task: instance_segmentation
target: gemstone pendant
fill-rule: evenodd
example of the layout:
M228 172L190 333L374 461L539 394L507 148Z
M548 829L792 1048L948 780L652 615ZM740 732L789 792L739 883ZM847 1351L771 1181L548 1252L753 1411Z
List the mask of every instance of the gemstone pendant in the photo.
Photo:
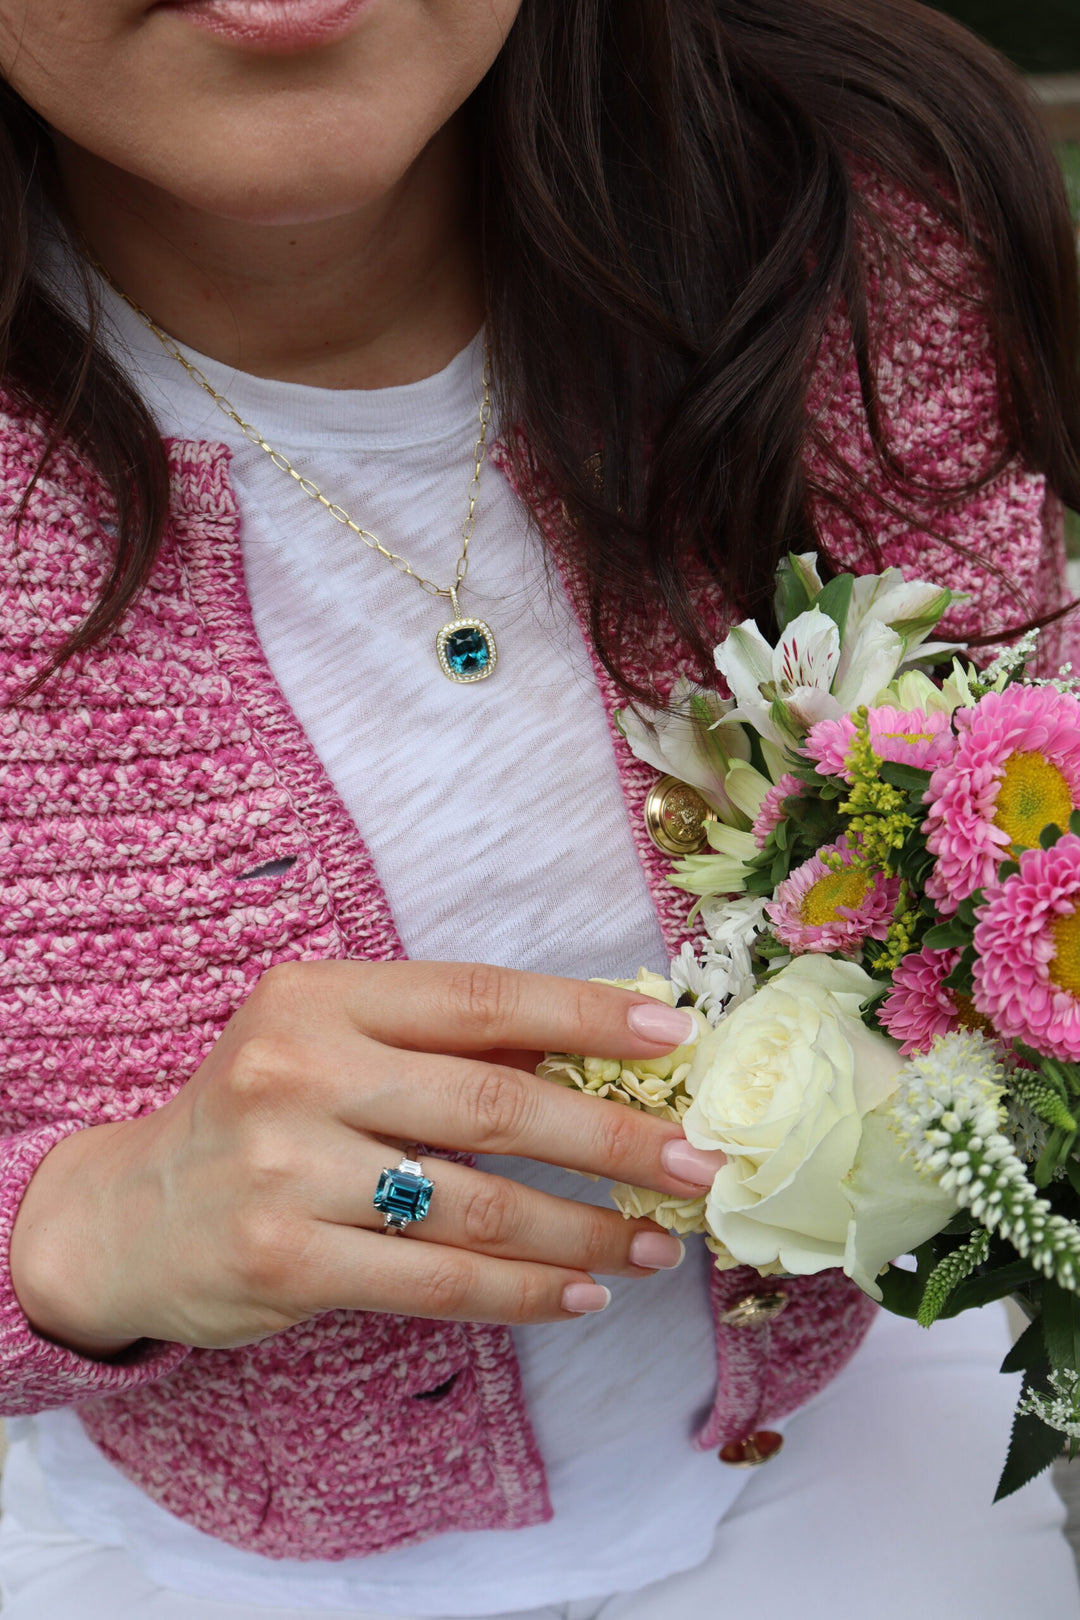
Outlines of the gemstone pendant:
M441 628L436 638L436 650L441 669L447 678L458 684L470 684L485 679L493 673L497 660L497 649L493 632L485 622L476 618L461 616L455 591L451 593L457 618Z

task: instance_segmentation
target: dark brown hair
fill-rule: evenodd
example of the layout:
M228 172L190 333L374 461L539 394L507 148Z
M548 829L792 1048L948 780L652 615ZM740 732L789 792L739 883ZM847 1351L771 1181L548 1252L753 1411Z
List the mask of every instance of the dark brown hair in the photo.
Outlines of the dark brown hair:
M469 106L482 165L480 196L489 327L501 416L521 426L521 460L567 503L584 554L602 657L618 677L619 649L606 625L658 586L678 627L708 660L686 583L690 563L703 566L740 611L767 616L772 572L782 552L814 544L805 458L807 374L827 317L843 300L850 323L874 445L896 488L923 502L960 493L915 488L894 454L876 408L863 239L877 227L851 174L863 169L900 185L948 217L982 258L999 366L1007 451L1041 470L1065 504L1080 508L1080 325L1075 250L1061 178L1020 83L1005 63L958 25L912 0L525 0L504 50ZM47 156L47 132L10 91L0 105L0 367L8 386L84 447L115 494L120 515L115 564L96 608L63 653L102 638L147 580L167 509L163 454L146 410L98 346L54 305L33 278L25 198L32 169Z

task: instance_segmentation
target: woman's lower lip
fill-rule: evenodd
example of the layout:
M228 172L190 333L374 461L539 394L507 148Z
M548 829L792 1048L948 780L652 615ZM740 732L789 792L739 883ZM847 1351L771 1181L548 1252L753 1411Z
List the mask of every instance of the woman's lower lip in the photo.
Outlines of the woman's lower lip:
M250 49L293 51L330 43L344 36L369 0L164 0L159 9L177 13L196 25Z

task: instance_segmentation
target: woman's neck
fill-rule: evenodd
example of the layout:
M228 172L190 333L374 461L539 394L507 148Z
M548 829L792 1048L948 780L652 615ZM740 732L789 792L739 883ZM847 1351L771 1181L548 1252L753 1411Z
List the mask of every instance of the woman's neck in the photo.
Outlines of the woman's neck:
M295 223L252 224L212 216L62 140L57 142L59 167L70 213L88 246L121 288L183 344L254 375L330 388L376 388L413 382L440 370L474 336L483 319L479 258L462 128L456 119L435 138L392 192L341 216Z

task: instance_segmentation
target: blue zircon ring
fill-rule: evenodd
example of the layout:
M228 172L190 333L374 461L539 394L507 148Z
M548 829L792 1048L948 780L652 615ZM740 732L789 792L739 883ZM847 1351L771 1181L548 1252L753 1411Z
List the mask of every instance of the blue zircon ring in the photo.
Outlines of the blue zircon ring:
M433 1182L424 1175L421 1164L404 1155L396 1169L382 1168L373 1201L374 1207L384 1214L383 1232L387 1235L402 1233L413 1222L422 1222L427 1216L434 1187Z

